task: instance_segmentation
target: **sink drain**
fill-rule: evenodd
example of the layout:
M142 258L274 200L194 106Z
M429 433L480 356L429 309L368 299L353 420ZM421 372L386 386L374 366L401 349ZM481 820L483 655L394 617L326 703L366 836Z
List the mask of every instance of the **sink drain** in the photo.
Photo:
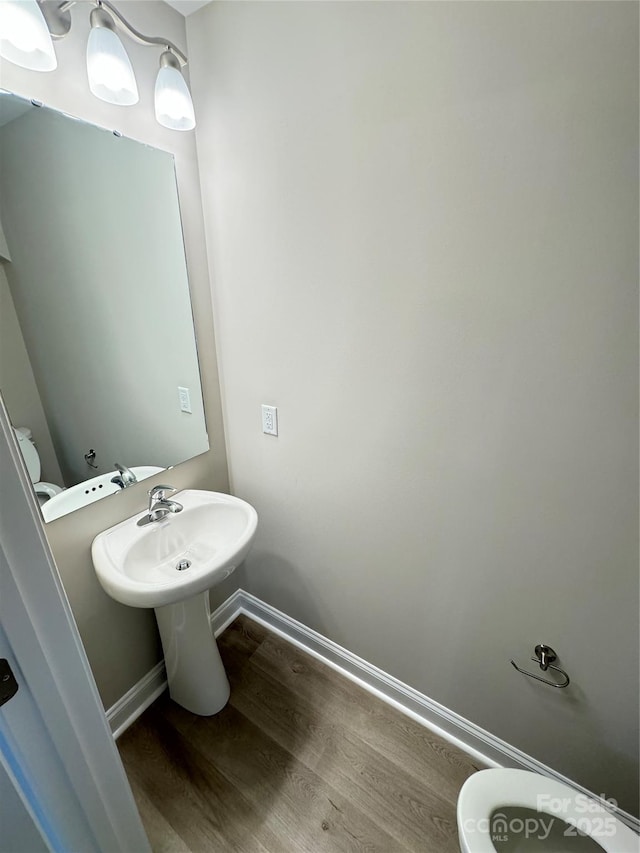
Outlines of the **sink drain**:
M183 571L187 569L192 565L191 561L187 559L182 559L184 560L181 560L177 563L176 568L179 571Z

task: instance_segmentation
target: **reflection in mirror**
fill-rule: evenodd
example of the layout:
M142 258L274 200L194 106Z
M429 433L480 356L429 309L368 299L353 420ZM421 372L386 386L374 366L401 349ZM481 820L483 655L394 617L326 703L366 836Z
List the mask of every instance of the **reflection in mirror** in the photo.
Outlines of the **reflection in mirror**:
M122 489L129 484L208 450L208 445L189 294L173 156L3 92L0 96L0 387L46 521Z

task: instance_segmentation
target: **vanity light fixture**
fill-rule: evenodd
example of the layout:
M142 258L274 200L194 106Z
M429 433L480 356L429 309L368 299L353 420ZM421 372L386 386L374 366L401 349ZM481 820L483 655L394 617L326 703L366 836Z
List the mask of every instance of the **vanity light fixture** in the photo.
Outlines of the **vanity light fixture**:
M169 129L190 130L195 127L195 115L191 95L181 70L188 62L186 55L167 38L144 36L130 24L109 0L90 0L94 6L90 15L91 29L87 45L87 72L90 90L96 97L115 105L132 105L139 101L138 90L131 62L116 30L120 30L138 44L161 48L160 65L155 88L155 114L158 122ZM70 8L80 0L0 0L0 56L25 68L44 71L55 69L57 64L51 38L60 39L67 35L71 28Z
M118 105L131 105L138 102L139 96L133 68L122 42L116 33L113 19L102 7L92 9L90 17L91 28L87 44L86 63L90 90L95 96L107 102Z
M39 4L36 0L1 0L0 5L0 55L11 62L27 69L38 71L51 71L57 67L57 61L48 27Z
M179 130L189 130L195 128L195 119L194 110L189 90L180 70L179 61L173 53L167 50L160 56L160 68L156 79L155 90L155 113L157 121L167 128Z

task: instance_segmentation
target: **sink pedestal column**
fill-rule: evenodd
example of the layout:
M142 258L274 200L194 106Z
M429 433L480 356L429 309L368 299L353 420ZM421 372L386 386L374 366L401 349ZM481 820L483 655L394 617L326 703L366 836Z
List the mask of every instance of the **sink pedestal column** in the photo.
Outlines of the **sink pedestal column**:
M226 704L230 694L230 687L210 624L209 590L177 603L155 608L164 653L170 696L174 701L193 713L204 716L216 715Z

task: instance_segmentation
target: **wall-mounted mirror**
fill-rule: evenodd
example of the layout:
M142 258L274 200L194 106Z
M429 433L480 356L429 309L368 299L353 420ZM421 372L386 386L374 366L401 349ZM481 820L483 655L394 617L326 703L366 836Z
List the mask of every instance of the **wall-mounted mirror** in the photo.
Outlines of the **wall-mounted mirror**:
M46 521L120 490L131 477L114 465L127 466L138 480L206 451L208 447L173 159L171 155L0 91L0 386Z

